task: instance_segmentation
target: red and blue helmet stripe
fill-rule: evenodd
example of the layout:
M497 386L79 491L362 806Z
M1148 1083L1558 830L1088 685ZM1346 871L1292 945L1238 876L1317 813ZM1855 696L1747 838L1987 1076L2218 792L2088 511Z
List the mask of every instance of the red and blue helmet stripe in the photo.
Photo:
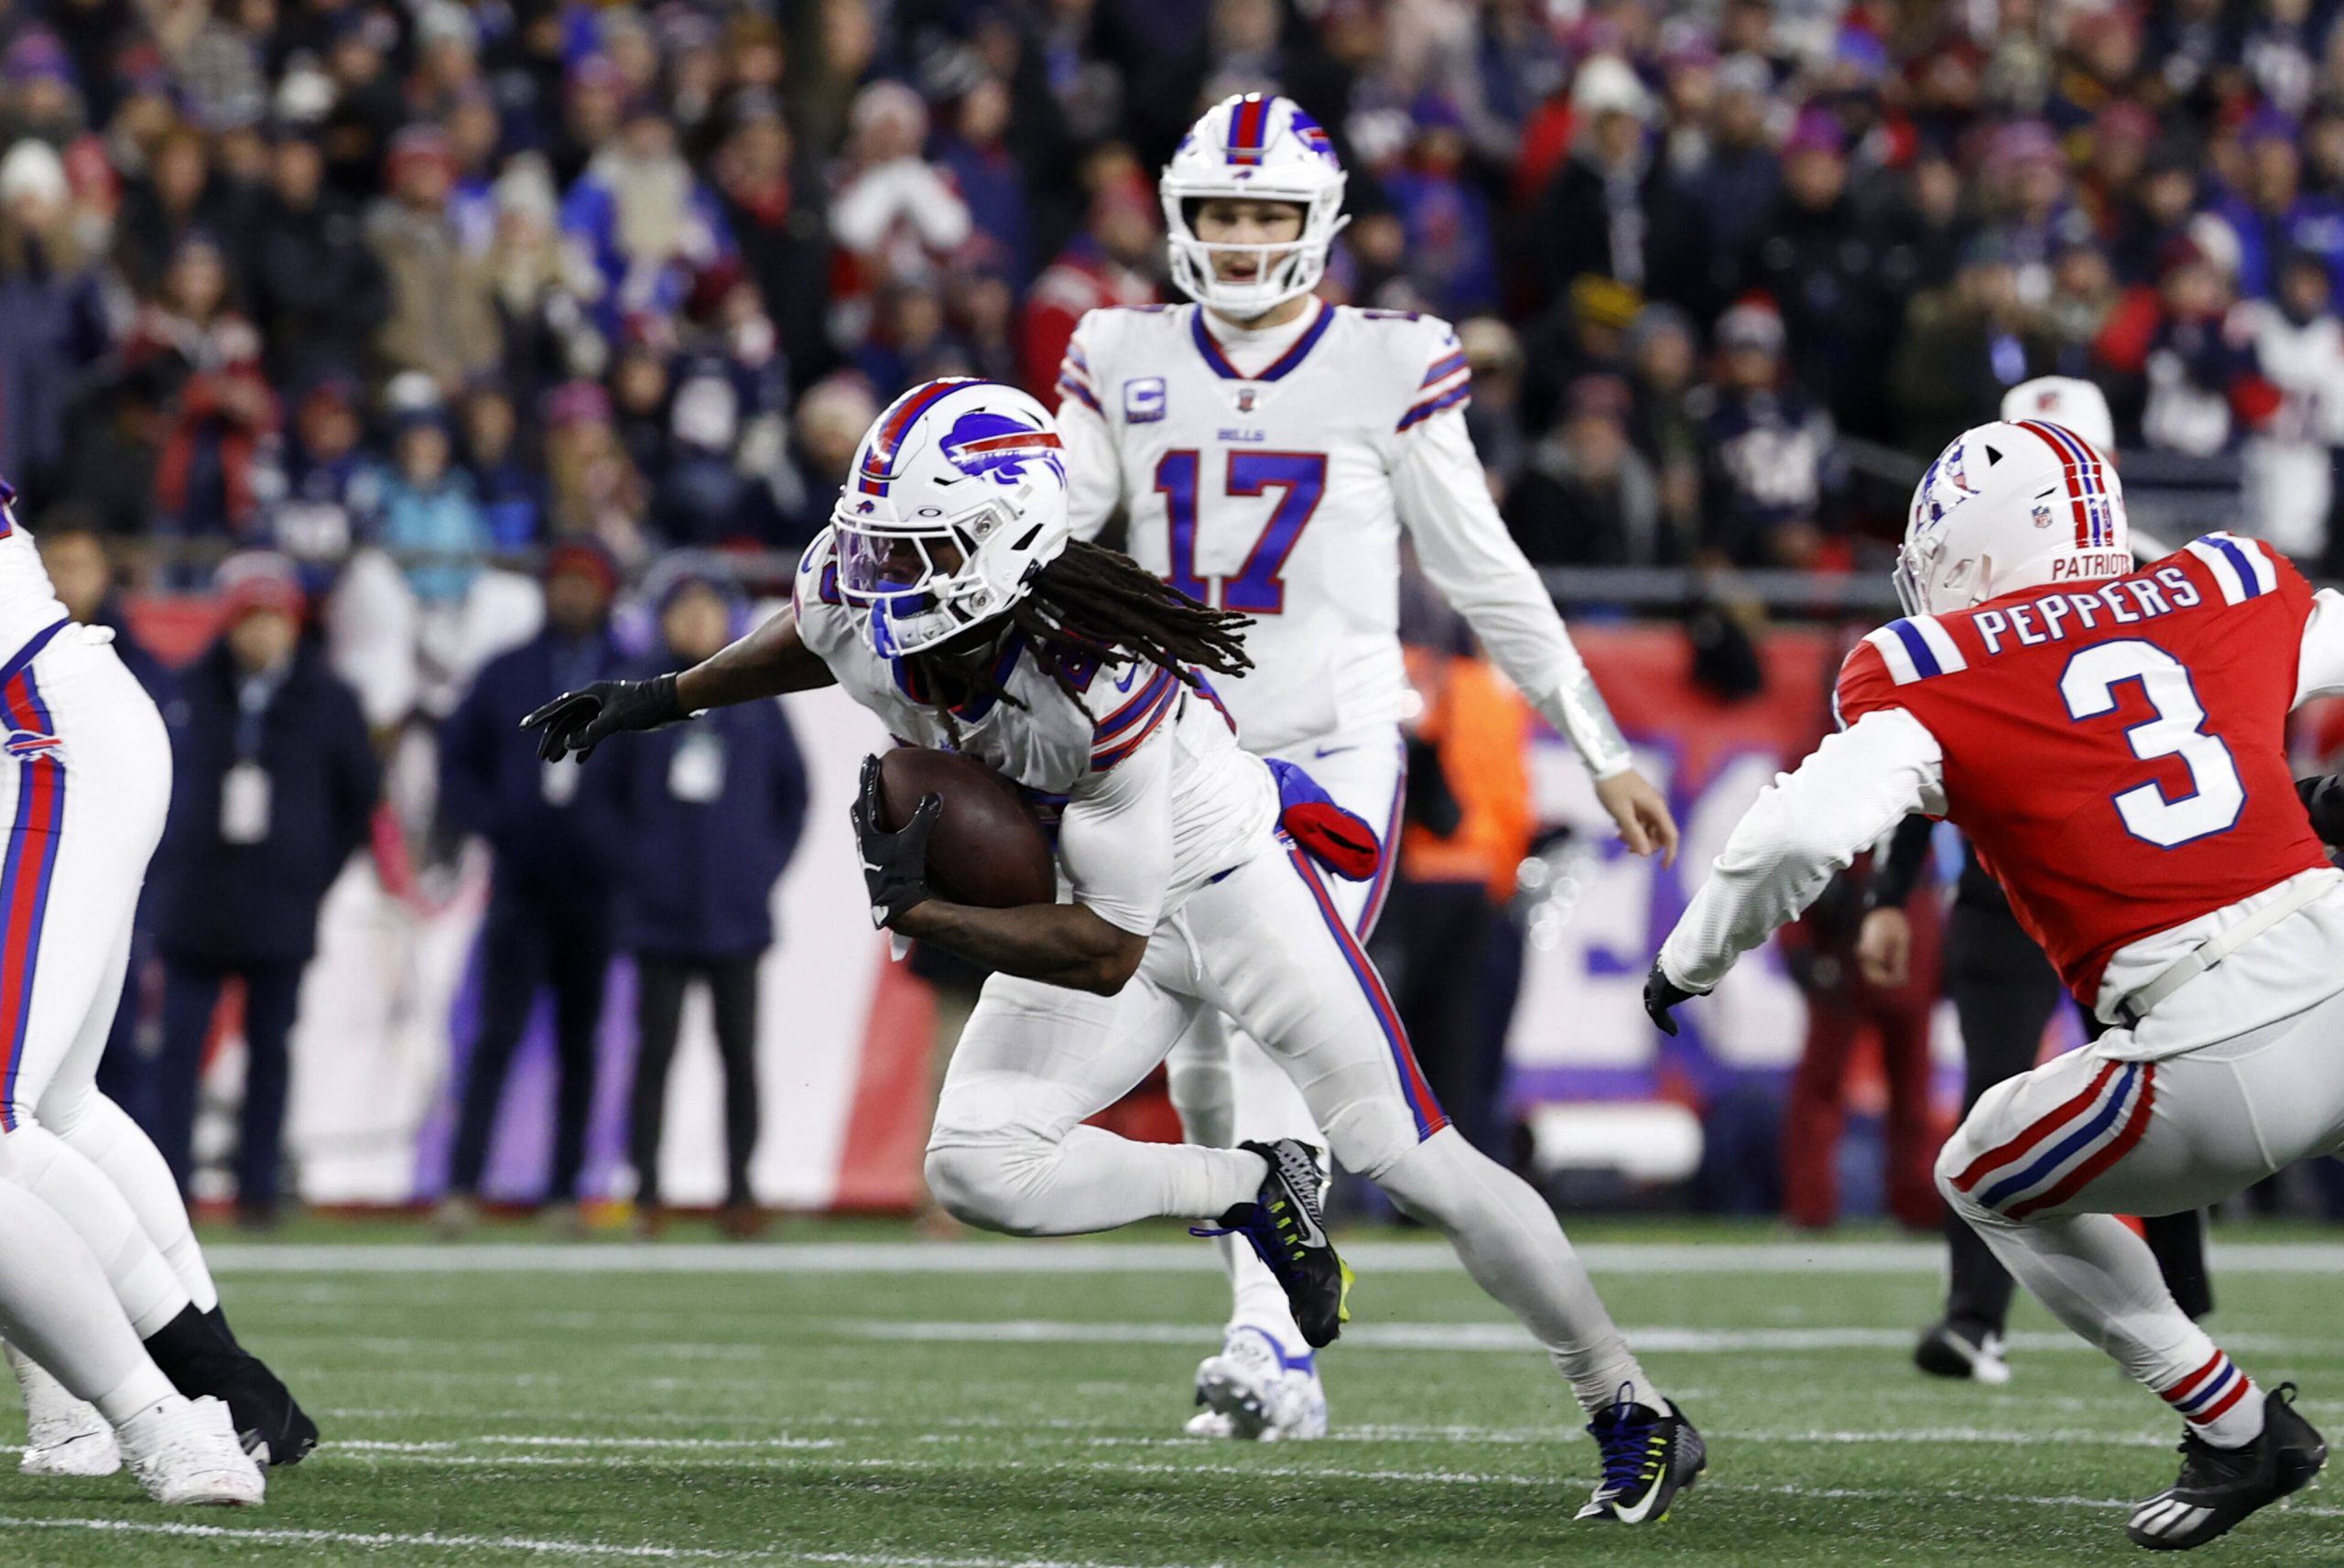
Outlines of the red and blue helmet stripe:
M2063 427L2046 421L2017 421L2019 427L2037 436L2060 454L2075 529L2074 542L2077 548L2111 548L2114 547L2113 503L2109 494L2100 455L2088 443Z
M1228 162L1234 167L1253 167L1261 163L1264 145L1268 138L1271 100L1259 93L1251 93L1240 99L1232 114L1226 152Z
M857 477L857 491L864 495L887 495L901 442L917 420L946 395L960 387L974 384L974 378L947 378L924 384L904 394L880 418L876 434L869 438Z

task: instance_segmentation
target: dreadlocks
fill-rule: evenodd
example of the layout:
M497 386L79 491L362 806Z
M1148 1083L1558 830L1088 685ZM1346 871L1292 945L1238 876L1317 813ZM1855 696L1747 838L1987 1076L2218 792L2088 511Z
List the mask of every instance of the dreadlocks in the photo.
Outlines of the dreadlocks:
M1039 663L1063 692L1080 706L1083 696L1069 668L1086 661L1122 663L1135 659L1160 665L1194 688L1202 687L1198 670L1233 675L1253 667L1241 636L1251 617L1213 609L1152 575L1125 555L1080 539L1041 568L1029 592L1007 611L1008 622L1026 637ZM982 665L955 671L977 693L1022 707Z

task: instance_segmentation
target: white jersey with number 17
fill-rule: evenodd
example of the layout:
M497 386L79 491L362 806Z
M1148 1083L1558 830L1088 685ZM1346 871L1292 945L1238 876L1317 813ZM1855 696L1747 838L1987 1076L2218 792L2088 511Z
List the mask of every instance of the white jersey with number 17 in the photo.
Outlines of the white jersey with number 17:
M1544 588L1498 517L1461 416L1471 378L1454 329L1436 318L1313 302L1299 332L1267 363L1237 364L1196 305L1091 310L1076 328L1058 381L1076 531L1094 536L1120 506L1128 519L1127 552L1153 572L1206 602L1255 618L1245 642L1254 670L1217 683L1248 750L1265 752L1399 719L1407 691L1397 633L1401 528L1406 527L1427 575L1481 636L1495 660L1602 776L1624 770L1631 761Z

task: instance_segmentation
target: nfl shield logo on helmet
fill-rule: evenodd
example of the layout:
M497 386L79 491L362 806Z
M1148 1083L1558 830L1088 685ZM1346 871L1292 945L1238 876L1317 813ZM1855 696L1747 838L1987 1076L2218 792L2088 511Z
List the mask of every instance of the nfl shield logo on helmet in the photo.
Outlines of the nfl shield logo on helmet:
M2048 505L2037 503L2032 508L2032 516L2034 524L2037 529L2050 527L2054 521L2054 514Z

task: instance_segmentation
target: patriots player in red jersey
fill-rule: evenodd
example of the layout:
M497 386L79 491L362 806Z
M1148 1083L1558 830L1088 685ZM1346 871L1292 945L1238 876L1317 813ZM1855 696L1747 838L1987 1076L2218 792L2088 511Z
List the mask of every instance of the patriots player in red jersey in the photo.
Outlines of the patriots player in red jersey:
M2262 1389L2178 1309L2146 1244L2114 1216L2170 1214L2208 1205L2299 1159L2344 1148L2344 874L2329 865L2287 766L2283 732L2295 705L2344 689L2344 596L2313 589L2285 559L2257 540L2216 532L2135 570L2119 481L2096 449L2062 427L2029 418L1966 431L1930 467L1915 494L1896 578L1908 615L1870 634L1847 660L1835 695L1842 730L1754 803L1655 961L1645 999L1656 1024L1674 1033L1673 1006L1713 989L1739 956L1799 911L1860 851L1913 812L1949 819L1961 828L2079 1002L2109 1028L2094 1044L1997 1086L1980 1100L1939 1156L1939 1189L2020 1282L2184 1419L2183 1463L2174 1486L2135 1507L2127 1532L2142 1547L2188 1550L2308 1483L2326 1462L2325 1440L2294 1407L2292 1385Z

